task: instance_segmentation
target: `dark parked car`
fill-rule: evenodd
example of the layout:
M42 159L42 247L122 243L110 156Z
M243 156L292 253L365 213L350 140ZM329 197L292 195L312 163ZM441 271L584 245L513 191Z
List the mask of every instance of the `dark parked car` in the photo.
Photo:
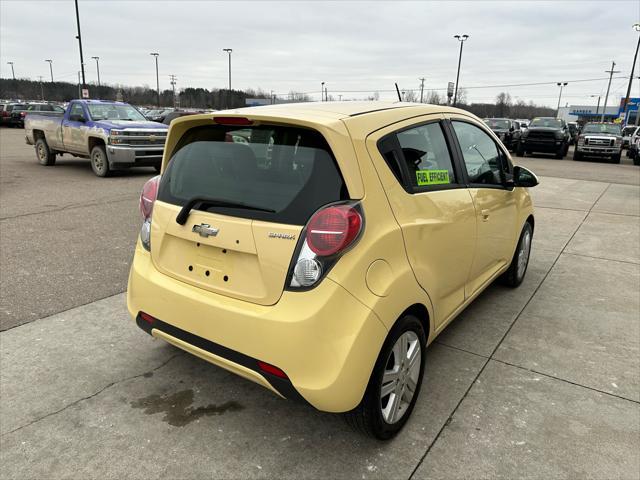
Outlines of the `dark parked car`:
M36 112L43 115L61 115L64 113L64 109L57 105L46 103L31 103L18 107L14 107L11 113L10 120L10 125L17 127L24 128L24 120L26 115L31 112Z
M146 115L147 118L152 121L161 123L164 122L165 117L170 113L174 111L174 109L172 108L164 108L166 109L155 110Z
M557 159L563 159L566 155L568 151L570 139L570 135L568 127L565 120L551 117L536 117L531 122L527 130L522 135L519 143L517 147L517 155L522 156L536 152L547 153L554 153Z
M522 133L519 122L514 120L503 118L491 118L483 120L500 139L505 146L510 150L514 150L518 143Z
M11 115L14 109L26 109L27 104L23 103L19 103L11 102L12 103L7 103L0 106L0 125L9 126L13 126L11 120Z
M165 116L163 121L161 122L168 126L171 122L173 120L180 117L197 114L199 113L203 113L204 112L199 112L179 111L172 111Z

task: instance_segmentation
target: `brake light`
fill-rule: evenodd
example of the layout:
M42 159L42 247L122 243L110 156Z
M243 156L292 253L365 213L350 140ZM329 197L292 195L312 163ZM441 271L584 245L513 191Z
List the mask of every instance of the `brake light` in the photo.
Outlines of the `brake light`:
M214 122L223 125L239 125L244 126L253 125L253 121L245 117L222 117L216 116L218 117L213 117Z
M297 255L290 268L288 285L290 289L310 288L316 285L331 268L345 251L357 240L363 229L364 219L361 207L358 203L350 202L344 204L328 206L315 213L308 222L304 234L296 251Z
M21 111L20 114L21 117L23 117L27 114L26 113L25 111Z
M157 197L159 183L161 176L155 176L145 183L142 190L140 197L140 203L139 205L142 216L145 221L150 219L152 214L153 208L154 203Z
M328 207L318 212L313 216L309 222L307 230L307 242L310 249L316 254L320 256L328 256L336 254L348 246L358 234L360 230L362 220L360 215L353 207L346 205Z
M146 313L141 311L139 314L142 320L146 321L147 323L152 324L155 322L155 318L152 316Z

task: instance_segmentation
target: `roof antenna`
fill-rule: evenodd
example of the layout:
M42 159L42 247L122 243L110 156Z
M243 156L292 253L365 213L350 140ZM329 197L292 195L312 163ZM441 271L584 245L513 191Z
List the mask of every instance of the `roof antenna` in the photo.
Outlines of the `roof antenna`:
M395 84L396 92L397 90L398 100L400 102L402 102L402 99L397 82Z

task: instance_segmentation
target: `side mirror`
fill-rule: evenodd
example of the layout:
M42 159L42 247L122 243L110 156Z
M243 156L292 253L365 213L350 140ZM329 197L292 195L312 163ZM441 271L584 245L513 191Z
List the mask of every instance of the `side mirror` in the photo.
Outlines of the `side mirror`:
M515 131L515 127L514 126L510 126L509 131L511 132Z
M527 169L521 166L515 166L513 176L513 182L516 187L524 187L528 188L535 187L539 182L537 177L534 173Z

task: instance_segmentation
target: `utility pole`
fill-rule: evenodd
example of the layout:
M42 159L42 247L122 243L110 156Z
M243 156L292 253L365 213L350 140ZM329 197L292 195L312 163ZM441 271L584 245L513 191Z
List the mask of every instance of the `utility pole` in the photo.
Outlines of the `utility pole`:
M158 109L160 106L160 95L159 82L158 63L158 59L159 53L155 52L151 53L150 54L150 55L155 57L156 74L157 86L157 103Z
M424 86L425 78L423 77L418 79L421 81L420 92L420 103L423 103L423 98Z
M557 82L557 86L561 87L560 88L560 92L559 95L558 104L556 112L556 117L560 116L559 115L559 110L561 102L562 91L564 86L568 85L568 82Z
M176 96L175 87L177 78L176 75L172 74L168 77L170 77L170 84L172 85L173 93L174 105L174 109L176 106Z
M628 109L632 84L633 76L640 46L640 35L638 35L638 41L635 52L628 84L628 86L625 98L624 113L624 118L626 122L626 120ZM640 23L636 23L633 25L633 29L640 33ZM640 112L640 107L639 107L636 114L636 120Z
M462 35L455 35L454 37L460 42L460 46L458 66L456 80L454 96L453 101L453 106L456 106L457 100L458 86L460 73L462 53L463 47L464 42L469 39L469 35L464 34Z
M15 82L14 62L12 61L10 61L6 63L10 65L11 65L12 77Z
M39 80L41 89L41 100L44 101L44 96L43 85L42 81L43 77L41 76L39 76Z
M612 61L612 63L611 70L605 71L605 73L609 73L611 75L610 76L606 93L605 98L604 105L601 117L601 122L604 122L605 112L606 114L606 109L608 101L608 97L610 90L611 83L613 74L615 73L619 73L619 71L615 71L614 69L615 65L615 61Z
M86 84L84 66L83 53L81 35L80 24L78 4L78 0L75 0L75 6L77 25L77 34L76 38L78 39L79 45L80 56L81 66L82 84L82 88L86 88Z
M96 61L97 75L98 88L99 87L101 86L100 78L99 61L99 57L97 56L90 57Z
M50 67L51 80L52 84L54 81L52 67L52 59L46 59L45 62L48 62Z
M325 81L321 82L321 95L320 100L321 102L324 101L324 89Z
M326 85L325 88L325 101L328 102L328 91Z

